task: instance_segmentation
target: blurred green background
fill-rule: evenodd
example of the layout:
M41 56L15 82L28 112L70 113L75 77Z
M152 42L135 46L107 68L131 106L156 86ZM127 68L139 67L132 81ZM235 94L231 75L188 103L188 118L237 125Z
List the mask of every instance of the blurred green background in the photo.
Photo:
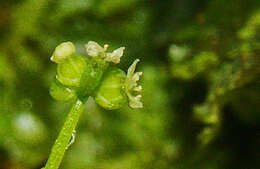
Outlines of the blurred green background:
M121 60L120 67L125 70L136 57L142 60L137 70L145 72L142 78L144 109L135 110L125 107L116 111L106 111L95 104L90 98L78 125L75 143L68 150L62 164L61 169L260 169L260 0L126 0L11 0L0 2L0 169L40 169L47 160L50 150L69 110L71 103L59 103L51 98L48 91L51 81L55 78L56 64L50 62L50 57L56 46L65 41L72 41L76 46L78 52L84 53L84 44L91 40L96 41L101 44L109 43L112 49L122 46L126 47L125 54Z

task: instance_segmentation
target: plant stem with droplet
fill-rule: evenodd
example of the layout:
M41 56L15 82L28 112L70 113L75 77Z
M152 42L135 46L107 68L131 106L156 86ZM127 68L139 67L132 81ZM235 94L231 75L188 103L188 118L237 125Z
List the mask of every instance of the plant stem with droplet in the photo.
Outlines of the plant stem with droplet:
M80 116L84 109L86 100L83 101L79 99L77 99L74 103L70 111L60 132L58 137L55 142L52 148L51 153L44 169L58 169L61 163L65 152L67 147L68 146L73 132L76 127L78 121Z

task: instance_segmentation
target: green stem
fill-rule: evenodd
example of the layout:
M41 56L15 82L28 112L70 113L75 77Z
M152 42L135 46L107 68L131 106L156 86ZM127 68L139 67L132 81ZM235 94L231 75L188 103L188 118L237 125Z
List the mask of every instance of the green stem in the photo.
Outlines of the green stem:
M62 128L57 139L56 140L52 148L51 153L44 169L58 169L62 161L62 159L69 143L73 132L76 127L78 121L80 116L84 109L85 105L85 101L81 101L80 99L77 99L73 105L70 111Z

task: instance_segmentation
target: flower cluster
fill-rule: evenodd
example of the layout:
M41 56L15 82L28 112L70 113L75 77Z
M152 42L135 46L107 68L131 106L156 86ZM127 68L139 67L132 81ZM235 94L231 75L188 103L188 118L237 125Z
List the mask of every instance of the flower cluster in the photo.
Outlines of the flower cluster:
M122 106L128 100L130 108L142 108L143 106L141 99L141 94L135 94L140 92L142 88L137 82L142 74L142 72L135 72L136 66L140 59L136 59L133 64L129 68L127 74L122 70L109 64L110 63L118 64L123 54L125 47L121 47L111 52L107 52L109 45L100 46L97 42L89 41L85 46L88 57L77 54L73 43L69 42L65 42L57 46L50 60L58 64L56 79L53 83L50 89L50 93L56 100L65 101L75 98L85 98L91 96L95 99L98 104L106 109L116 109Z

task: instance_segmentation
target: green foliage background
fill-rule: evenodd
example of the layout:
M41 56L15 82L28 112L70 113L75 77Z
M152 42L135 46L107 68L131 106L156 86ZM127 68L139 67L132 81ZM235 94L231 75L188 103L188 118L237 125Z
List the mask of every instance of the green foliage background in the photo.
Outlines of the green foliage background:
M37 169L42 167L47 159L52 145L72 103L58 103L49 96L50 81L54 80L56 65L48 60L56 46L65 41L72 41L80 53L84 53L84 44L91 40L110 45L112 49L122 46L127 47L119 67L126 69L136 57L142 59L138 69L144 72L142 79L144 109L135 110L125 107L116 111L106 111L96 105L93 100L89 99L86 109L81 118L77 131L75 143L68 149L61 168L66 169L253 169L260 168L260 11L260 0L255 0L144 0L11 0L0 2L0 169Z

